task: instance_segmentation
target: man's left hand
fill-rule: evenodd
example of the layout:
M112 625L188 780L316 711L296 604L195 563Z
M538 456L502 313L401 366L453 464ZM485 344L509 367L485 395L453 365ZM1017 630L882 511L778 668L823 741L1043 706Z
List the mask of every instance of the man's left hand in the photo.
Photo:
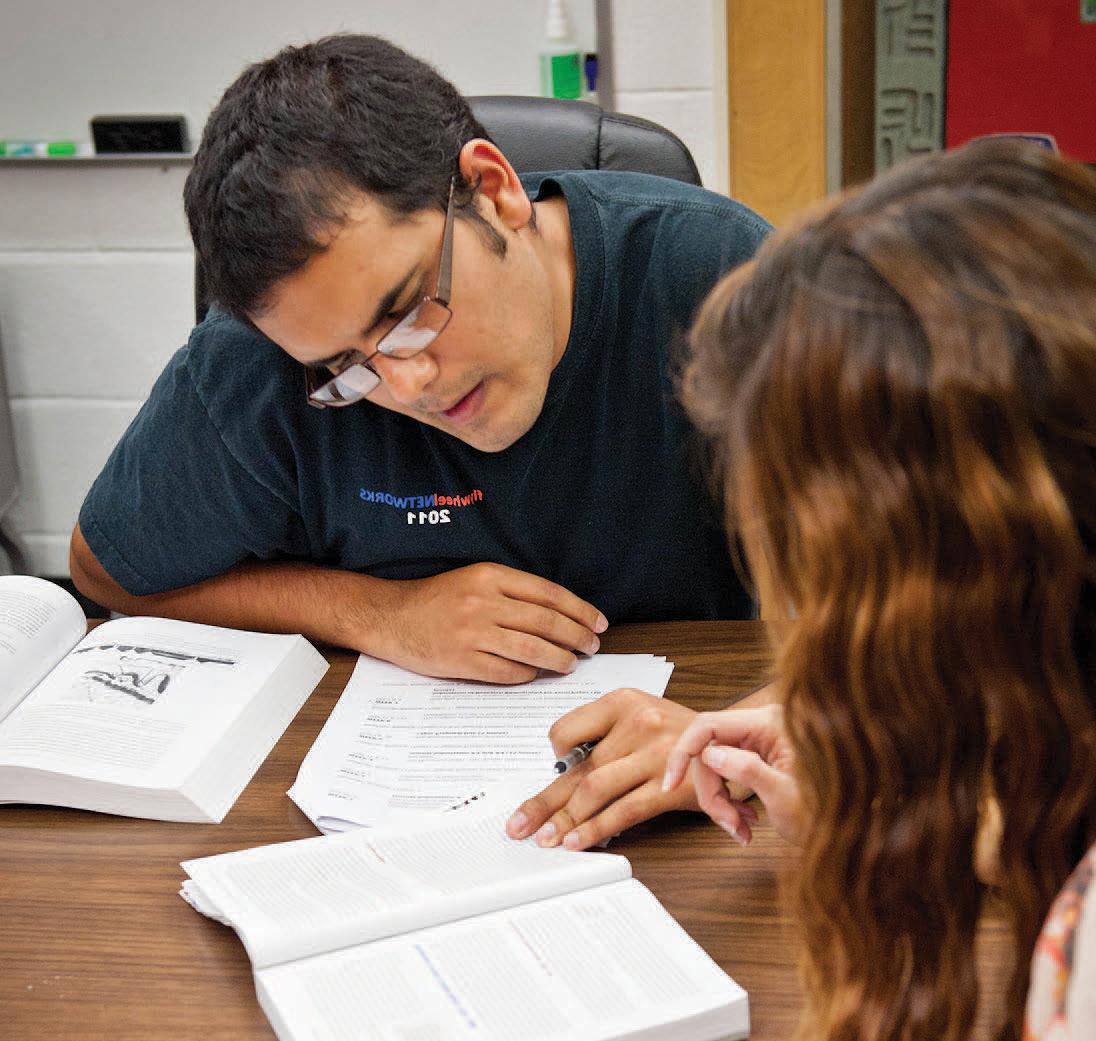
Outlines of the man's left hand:
M548 734L557 757L584 742L597 741L589 757L518 808L507 823L507 833L517 840L535 833L539 845L584 849L615 836L627 828L669 810L700 810L690 777L670 794L661 790L668 755L680 735L698 714L686 707L635 689L621 688L560 717Z

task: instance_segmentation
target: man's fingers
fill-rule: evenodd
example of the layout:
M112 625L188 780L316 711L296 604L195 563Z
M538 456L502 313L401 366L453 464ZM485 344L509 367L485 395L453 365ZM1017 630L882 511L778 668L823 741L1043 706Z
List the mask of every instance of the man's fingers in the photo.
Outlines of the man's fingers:
M497 622L500 628L529 634L550 642L565 650L594 655L600 647L600 640L590 629L553 609L508 598Z
M458 658L440 668L432 669L418 662L405 663L398 655L393 657L394 662L425 675L432 675L442 678L494 683L507 686L522 684L536 678L540 672L536 667L516 662L501 656L477 651Z
M392 582L398 594L392 612L393 624L385 636L381 656L419 672L453 678L482 679L502 683L523 682L533 677L538 668L567 674L576 664L575 654L595 653L600 645L596 635L608 627L600 611L560 586L534 575L494 563L478 563L422 579ZM511 661L517 668L485 663L485 655Z
M496 629L488 638L483 649L512 661L561 674L573 672L577 664L576 656L571 652L537 636L522 632L517 632L507 629Z
M506 595L515 599L549 608L575 621L593 633L600 634L608 628L608 621L598 609L561 586L540 577L512 569L507 569L502 574L500 589Z
M537 667L521 663L500 655L480 652L473 655L470 663L471 667L466 670L453 670L454 674L451 678L459 678L505 685L515 685L525 683L537 677L539 671Z

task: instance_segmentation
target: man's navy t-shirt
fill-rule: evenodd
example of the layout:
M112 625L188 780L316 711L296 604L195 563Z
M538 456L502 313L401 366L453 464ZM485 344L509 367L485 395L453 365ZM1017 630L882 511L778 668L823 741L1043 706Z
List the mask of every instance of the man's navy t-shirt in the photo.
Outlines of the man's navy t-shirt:
M578 172L528 177L529 193L541 199L561 192L567 200L577 265L573 324L565 352L552 374L542 413L527 434L501 453L482 453L451 436L369 403L320 411L305 404L301 366L260 334L220 312L205 321L170 362L94 484L80 513L80 527L92 551L115 580L134 595L158 593L214 576L245 560L305 560L391 579L420 578L481 561L494 561L550 579L600 608L612 622L681 618L749 617L753 608L731 565L720 523L699 465L697 443L674 397L674 361L699 303L722 272L751 257L768 228L760 218L725 198L676 182L637 174Z

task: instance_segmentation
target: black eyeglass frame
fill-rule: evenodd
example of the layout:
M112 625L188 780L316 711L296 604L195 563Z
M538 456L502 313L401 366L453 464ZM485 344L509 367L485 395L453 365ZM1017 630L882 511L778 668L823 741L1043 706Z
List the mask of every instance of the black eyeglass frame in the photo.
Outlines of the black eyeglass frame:
M451 178L435 293L426 296L404 314L378 342L374 351L368 355L356 350L349 352L344 361L330 377L321 381L319 369L305 366L306 401L314 408L344 407L359 402L383 382L371 363L378 354L399 359L413 357L429 347L446 327L453 316L449 304L451 294L455 179Z

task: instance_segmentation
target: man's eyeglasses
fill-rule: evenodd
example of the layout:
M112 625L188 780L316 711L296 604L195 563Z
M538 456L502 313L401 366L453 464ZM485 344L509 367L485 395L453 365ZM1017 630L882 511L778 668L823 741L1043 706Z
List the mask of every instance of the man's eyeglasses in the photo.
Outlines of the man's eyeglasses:
M324 380L320 369L305 367L306 396L308 403L317 408L342 407L359 401L373 391L382 381L370 362L379 354L398 359L411 358L430 346L447 325L453 315L449 307L453 243L454 201L454 181L451 180L448 199L437 282L434 294L426 297L402 316L396 324L381 338L372 354L366 355L359 351L350 351L333 375Z

